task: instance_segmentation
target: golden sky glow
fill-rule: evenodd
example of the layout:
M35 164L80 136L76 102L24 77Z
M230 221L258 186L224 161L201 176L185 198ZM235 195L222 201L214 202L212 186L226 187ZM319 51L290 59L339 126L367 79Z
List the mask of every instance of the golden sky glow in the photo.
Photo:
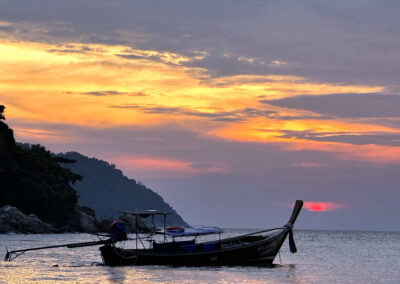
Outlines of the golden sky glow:
M16 119L42 122L63 123L100 128L113 126L134 125L142 127L174 123L206 135L229 140L269 143L281 143L283 148L291 150L310 149L335 153L340 158L382 162L400 161L400 151L398 147L367 145L362 146L343 143L309 141L305 139L283 138L285 131L308 131L326 136L330 133L345 132L353 135L371 133L399 133L399 129L346 119L318 119L320 115L312 112L287 109L260 103L261 99L276 99L301 95L316 95L350 93L369 93L383 91L381 86L344 85L313 82L301 77L277 75L238 75L227 77L212 78L205 69L184 66L183 63L201 59L207 54L199 54L189 57L173 53L133 49L127 46L71 43L58 45L30 42L3 40L0 44L0 86L1 102L7 106L7 115ZM38 129L17 129L19 136L27 139L31 137L60 142L75 138ZM166 166L186 168L187 164L157 161L161 168ZM271 112L271 115L245 114L244 109L254 109L258 111ZM377 146L380 150L380 155L374 155ZM222 115L229 119L214 119ZM307 115L307 119L295 119ZM143 159L139 163L147 165Z
M55 153L73 151L112 163L128 177L142 182L156 191L192 223L241 227L264 227L268 219L277 220L268 211L286 215L287 207L294 199L303 199L307 210L326 211L319 218L300 217L299 228L367 230L400 230L397 224L400 176L400 106L398 13L400 2L366 1L322 1L305 4L301 1L245 1L223 2L184 1L173 6L167 1L63 1L11 1L0 1L0 105L5 105L6 123L13 129L16 142L40 144Z

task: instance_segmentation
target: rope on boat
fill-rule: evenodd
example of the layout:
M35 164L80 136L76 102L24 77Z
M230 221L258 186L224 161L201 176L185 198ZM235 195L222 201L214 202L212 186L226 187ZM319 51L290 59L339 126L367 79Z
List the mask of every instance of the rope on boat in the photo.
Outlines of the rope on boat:
M337 265L320 257L314 255L310 253L303 251L304 253L317 259L323 261L332 265L337 266Z

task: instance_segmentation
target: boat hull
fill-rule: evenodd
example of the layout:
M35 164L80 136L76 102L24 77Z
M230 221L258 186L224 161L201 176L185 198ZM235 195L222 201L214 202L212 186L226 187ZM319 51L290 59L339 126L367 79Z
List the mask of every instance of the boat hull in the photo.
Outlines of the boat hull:
M279 234L250 243L242 241L245 239L237 239L234 241L221 241L220 246L215 249L207 251L183 252L158 252L149 249L147 250L123 249L110 245L106 245L99 248L105 265L115 266L120 265L168 265L191 266L205 266L209 265L213 266L228 265L267 265L272 264L288 233L289 229L283 229Z

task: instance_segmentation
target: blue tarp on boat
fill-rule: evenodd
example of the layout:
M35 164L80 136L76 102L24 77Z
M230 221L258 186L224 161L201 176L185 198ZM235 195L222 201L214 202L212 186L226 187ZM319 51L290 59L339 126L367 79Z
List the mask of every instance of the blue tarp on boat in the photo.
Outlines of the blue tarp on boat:
M224 231L220 228L216 227L213 227L196 226L194 227L188 228L184 228L184 230L182 231L166 230L166 234L172 237L173 237L194 236L212 234L222 233Z

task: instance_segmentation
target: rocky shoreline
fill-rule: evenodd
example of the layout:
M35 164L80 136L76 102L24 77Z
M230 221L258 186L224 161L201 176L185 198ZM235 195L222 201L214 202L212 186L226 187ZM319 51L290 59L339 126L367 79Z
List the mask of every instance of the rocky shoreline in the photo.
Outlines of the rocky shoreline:
M7 233L37 234L56 233L69 233L73 232L90 233L108 233L113 220L108 218L100 218L96 217L95 213L90 207L76 206L74 210L74 215L73 222L69 224L61 226L56 226L52 224L46 223L41 220L34 214L26 215L17 208L9 205L6 205L0 208L0 234ZM118 218L125 223L128 233L132 233L136 232L136 222L135 217L127 214L123 214ZM149 232L153 229L151 225L147 223L144 219L138 217L138 232Z

